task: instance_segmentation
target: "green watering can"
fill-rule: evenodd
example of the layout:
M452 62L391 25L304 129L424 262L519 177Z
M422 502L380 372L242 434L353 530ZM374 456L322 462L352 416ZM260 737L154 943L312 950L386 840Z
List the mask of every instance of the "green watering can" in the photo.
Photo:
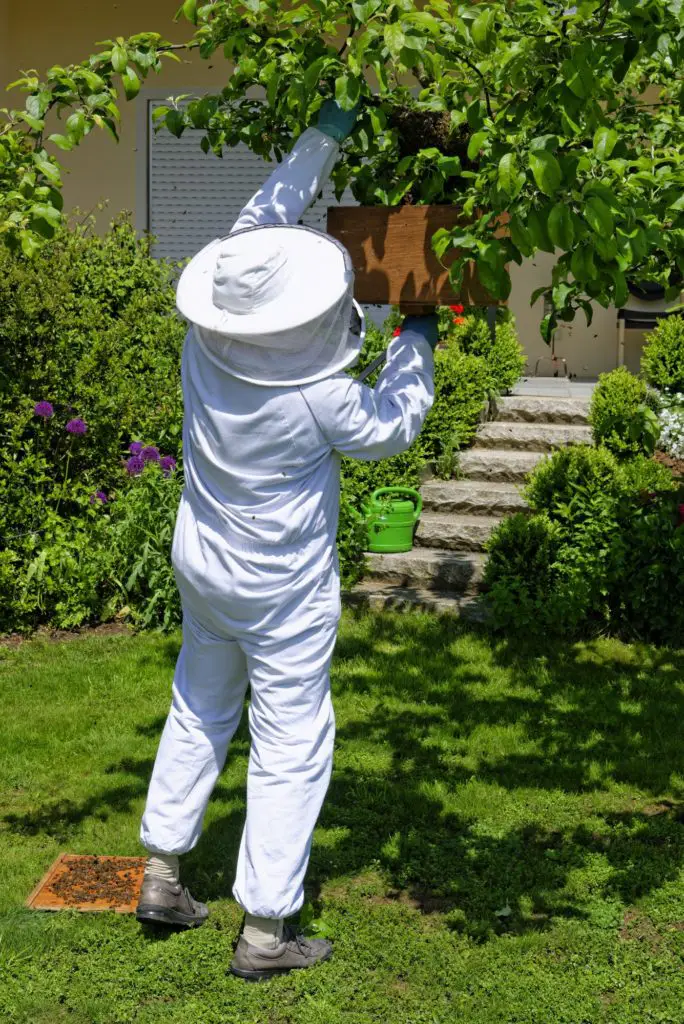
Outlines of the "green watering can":
M371 496L365 510L368 535L368 551L378 553L396 553L410 551L413 546L414 531L422 509L422 498L416 490L406 487L384 487L376 490Z

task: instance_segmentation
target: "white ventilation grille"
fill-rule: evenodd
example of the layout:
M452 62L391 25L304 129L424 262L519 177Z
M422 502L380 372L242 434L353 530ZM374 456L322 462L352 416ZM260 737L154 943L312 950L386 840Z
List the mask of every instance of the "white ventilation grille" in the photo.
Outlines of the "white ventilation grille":
M244 145L225 151L222 160L201 150L200 141L204 133L199 130L186 130L179 140L164 129L155 134L152 125L152 111L164 103L160 100L148 102L149 134L149 164L148 229L156 239L155 256L176 260L192 256L210 241L228 233L243 207L269 175L275 165L256 156ZM325 231L326 209L336 203L332 188L327 186L323 195L305 215L303 223ZM342 200L345 205L355 204L349 192Z

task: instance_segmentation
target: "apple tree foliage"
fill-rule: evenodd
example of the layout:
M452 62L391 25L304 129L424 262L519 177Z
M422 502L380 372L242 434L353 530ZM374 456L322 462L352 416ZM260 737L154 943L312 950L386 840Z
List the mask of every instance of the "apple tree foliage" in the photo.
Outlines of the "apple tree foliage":
M465 212L462 225L433 239L439 257L454 259L450 270L457 285L469 260L476 262L480 279L494 295L505 300L510 290L509 266L542 251L556 255L552 279L544 290L552 307L541 328L548 340L559 320L572 320L579 309L591 316L590 300L620 307L627 299L629 280L658 281L675 296L684 270L684 0L584 0L504 0L476 3L399 0L292 0L185 0L178 14L189 23L187 47L214 61L219 53L226 61L226 86L218 94L177 98L156 112L158 124L179 137L187 128L200 129L202 149L219 154L240 141L262 156L280 158L330 95L347 109L361 103L361 115L334 173L339 194L347 187L364 204L432 203L457 205ZM28 94L25 111L9 113L0 133L0 232L30 253L59 217L59 169L49 146L69 148L96 124L116 132L117 94L135 95L143 77L176 49L154 35L115 40L78 68L51 70L46 83L28 75L21 84ZM43 138L44 118L52 105L69 112L63 133Z

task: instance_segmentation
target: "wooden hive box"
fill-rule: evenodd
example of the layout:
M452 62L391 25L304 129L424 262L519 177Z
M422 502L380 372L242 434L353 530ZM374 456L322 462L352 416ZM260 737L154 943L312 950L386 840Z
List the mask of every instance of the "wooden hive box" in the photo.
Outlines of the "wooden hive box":
M454 250L445 256L443 266L433 252L431 239L437 230L469 223L460 209L450 206L406 206L396 207L333 207L328 210L328 233L343 244L350 254L355 271L355 297L360 303L396 304L425 303L439 305L462 304L476 306L502 305L501 301L493 298L483 287L472 264L467 266L462 287L458 293L450 282L448 268L457 255Z

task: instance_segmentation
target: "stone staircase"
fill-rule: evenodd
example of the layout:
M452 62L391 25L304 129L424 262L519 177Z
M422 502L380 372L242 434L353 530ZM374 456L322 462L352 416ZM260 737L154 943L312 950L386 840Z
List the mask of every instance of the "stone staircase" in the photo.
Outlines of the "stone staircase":
M545 385L529 383L508 396L497 399L477 434L474 446L459 455L460 479L426 481L421 490L424 506L413 550L402 554L368 554L369 575L353 592L353 602L377 608L417 607L442 612L450 611L476 618L483 614L477 595L481 594L486 557L485 546L492 531L505 516L527 508L521 492L527 476L544 457L557 448L573 444L592 443L588 421L590 386L567 384L561 391L559 381Z

